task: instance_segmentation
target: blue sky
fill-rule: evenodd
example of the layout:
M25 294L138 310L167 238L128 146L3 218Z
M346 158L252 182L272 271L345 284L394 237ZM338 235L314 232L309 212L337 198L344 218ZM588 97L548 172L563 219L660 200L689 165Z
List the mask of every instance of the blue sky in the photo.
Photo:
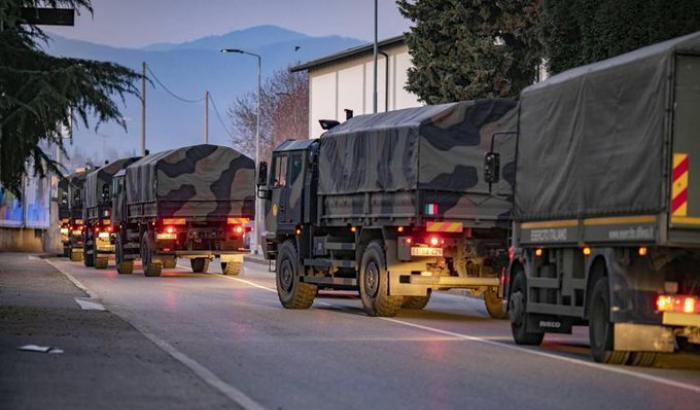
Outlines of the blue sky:
M46 30L65 37L122 47L137 47L158 42L181 42L209 35L220 34L262 24L276 25L315 36L338 35L370 41L373 36L373 0L93 0L94 16L84 13L78 17L75 27L63 28L50 27ZM379 39L401 34L408 29L410 23L400 15L394 0L379 0Z

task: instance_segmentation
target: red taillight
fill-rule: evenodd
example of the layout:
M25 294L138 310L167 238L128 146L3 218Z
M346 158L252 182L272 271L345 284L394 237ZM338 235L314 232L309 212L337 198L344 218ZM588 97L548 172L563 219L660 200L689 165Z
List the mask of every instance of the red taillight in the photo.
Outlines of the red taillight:
M406 245L407 244L411 244L413 242L412 238L408 237L409 238L405 238Z
M110 226L108 226L105 228L108 233L109 233L113 232L113 228L110 224Z
M515 249L512 245L508 250L508 257L510 262L512 262L515 258Z
M436 247L444 244L444 239L438 236L430 236L427 241L430 246L432 247Z
M165 233L172 234L176 232L175 228L173 226L169 226L165 228Z
M662 312L689 313L700 313L700 302L697 297L685 295L658 295L656 301L656 307L657 311Z
M245 231L245 228L239 225L235 225L233 229L234 234L238 235L242 235Z

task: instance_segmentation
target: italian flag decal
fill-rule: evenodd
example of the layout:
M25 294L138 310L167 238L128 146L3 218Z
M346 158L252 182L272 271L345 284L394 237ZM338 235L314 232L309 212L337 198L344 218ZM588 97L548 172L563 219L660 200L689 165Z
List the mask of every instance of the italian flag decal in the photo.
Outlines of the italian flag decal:
M438 205L434 203L430 203L425 205L425 214L428 215L437 215L438 213Z

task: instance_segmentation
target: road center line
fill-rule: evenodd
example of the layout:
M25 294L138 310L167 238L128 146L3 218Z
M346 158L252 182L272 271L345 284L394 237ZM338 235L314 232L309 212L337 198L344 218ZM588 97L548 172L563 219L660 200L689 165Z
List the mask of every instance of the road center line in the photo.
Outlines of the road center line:
M556 360L600 370L624 375L690 391L696 393L700 393L700 386L693 385L643 373L636 372L620 367L595 363L558 355L537 350L525 348L492 340L492 337L485 338L458 333L422 325L409 322L398 319L382 317L378 319L401 325L415 328L430 332L481 343L497 347ZM247 280L226 276L222 276L228 279L243 282L252 286L276 293L276 289L270 288ZM324 302L319 303L326 306L330 306L343 307Z
M249 397L244 393L233 386L225 382L204 366L180 351L164 340L160 338L144 328L116 312L109 311L131 325L148 339L165 352L186 367L211 387L218 391L231 400L236 404L246 410L265 410L265 408ZM63 269L58 265L47 259L44 260L65 276L77 287L85 292L92 298L97 299L97 295L86 287L70 273Z

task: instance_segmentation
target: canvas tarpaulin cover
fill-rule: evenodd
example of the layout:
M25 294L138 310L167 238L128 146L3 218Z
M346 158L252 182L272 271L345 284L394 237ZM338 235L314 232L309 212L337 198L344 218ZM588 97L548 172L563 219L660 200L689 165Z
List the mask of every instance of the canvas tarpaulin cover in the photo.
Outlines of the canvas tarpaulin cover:
M128 167L126 171L127 199L128 204L156 202L160 201L176 202L197 201L239 201L254 198L254 161L246 156L228 147L203 144L165 151L147 156Z
M555 218L571 218L623 214L657 213L666 207L666 184L669 153L666 146L671 118L672 71L675 53L699 53L700 49L700 32L639 49L617 57L567 71L525 89L521 94L517 164L517 174L514 212L516 220L533 220Z
M319 165L319 194L326 195L365 192L391 192L424 189L458 192L488 192L488 184L483 181L483 167L484 155L490 148L492 134L499 129L498 121L516 105L512 100L478 100L406 109L370 115L357 116L331 129L321 137Z
M138 159L138 157L125 158L114 161L95 170L87 174L85 182L85 208L92 208L97 207L102 201L102 196L103 192L111 195L111 181L113 176L120 170L124 168ZM111 198L106 199L111 201Z

